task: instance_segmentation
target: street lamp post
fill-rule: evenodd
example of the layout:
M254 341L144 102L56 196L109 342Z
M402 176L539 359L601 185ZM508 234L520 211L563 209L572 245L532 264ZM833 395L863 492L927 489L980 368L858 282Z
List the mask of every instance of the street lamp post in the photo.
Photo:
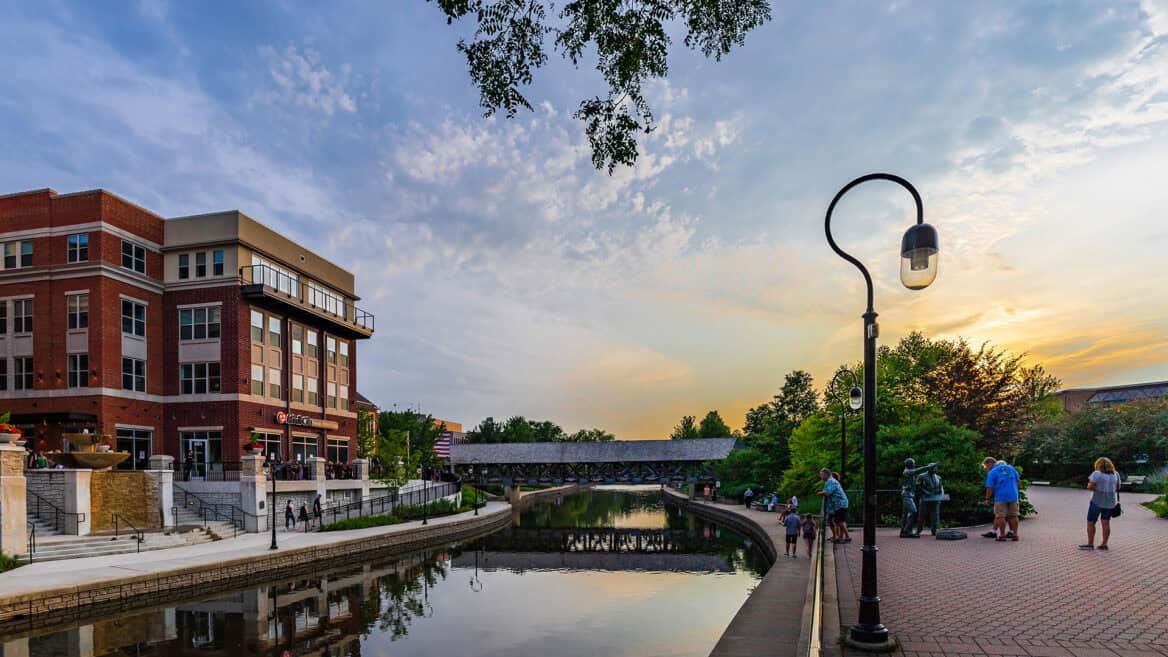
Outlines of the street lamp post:
M424 486L423 504L423 518L422 525L428 525L428 483L429 479L428 474L428 467L423 466L422 471Z
M471 476L472 484L471 484L474 491L474 515L479 516L479 504L478 489L475 480L477 460L472 460L472 464L470 465L469 472Z
M859 269L867 285L867 306L863 315L864 337L863 414L864 419L863 452L864 459L862 577L858 621L849 631L849 642L859 647L887 646L889 639L888 629L881 623L877 582L877 547L875 543L876 504L876 342L878 335L877 314L874 309L872 279L864 265L837 245L831 234L831 216L838 202L852 188L871 180L884 180L899 184L911 194L916 206L916 223L907 230L902 238L900 276L902 284L913 290L924 289L936 278L939 243L936 229L923 221L923 205L919 193L906 179L888 173L873 173L854 179L842 188L831 201L825 216L825 232L828 243L835 253Z
M276 466L275 455L269 451L267 461L272 490L271 491L271 499L268 501L271 508L271 542L270 549L274 550L278 549L276 534Z
M846 471L847 446L846 435L846 418L848 407L852 410L857 410L863 406L862 390L854 373L847 369L838 371L829 384L829 389L841 407L840 414L841 424L839 481L842 487ZM851 379L851 385L847 403L843 400L836 385L837 381L845 374Z

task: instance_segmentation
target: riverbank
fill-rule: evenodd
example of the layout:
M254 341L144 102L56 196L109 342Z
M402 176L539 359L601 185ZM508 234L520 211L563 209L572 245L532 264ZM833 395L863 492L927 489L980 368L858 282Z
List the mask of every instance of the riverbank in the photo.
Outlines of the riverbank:
M430 519L427 525L415 521L389 526L339 532L277 532L279 550L270 550L271 534L249 534L229 540L158 551L33 564L0 574L0 635L8 628L58 623L65 619L168 602L272 579L301 575L323 564L377 556L449 543L492 532L511 523L510 504L489 501L476 516L471 512Z
M750 510L738 505L727 505L688 499L687 495L673 489L664 489L666 501L676 504L697 515L721 522L754 540L768 556L773 565L739 610L711 652L711 657L794 657L806 653L799 648L806 645L802 638L809 598L813 601L813 589L809 583L813 578L815 559L805 559L805 547L801 538L799 558L795 559L778 556L777 546L785 544L785 530L778 523L778 514Z

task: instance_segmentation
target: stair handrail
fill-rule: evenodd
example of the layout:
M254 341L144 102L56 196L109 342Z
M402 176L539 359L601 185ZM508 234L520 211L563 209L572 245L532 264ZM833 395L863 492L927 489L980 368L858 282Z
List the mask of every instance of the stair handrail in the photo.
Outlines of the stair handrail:
M211 509L211 518L217 520L225 518L227 522L231 523L235 530L241 529L246 531L246 521L248 517L257 519L256 527L260 526L258 522L259 515L249 513L238 506L227 503L215 502L210 502L174 483L174 488L177 492L182 493L184 497L182 507L190 506L186 498L193 498L198 504L197 514L203 519L205 526L208 519L206 509ZM224 507L229 511L223 512ZM175 521L177 526L177 512Z
M26 545L28 564L33 563L34 557L36 550L36 527L34 523L26 520L28 527L27 547Z
M53 527L56 532L67 533L67 521L71 515L74 517L74 529L79 528L80 524L86 520L86 514L82 512L65 512L60 507L31 490L25 492L36 500L36 509L33 513L38 519L45 520L41 515L41 505L47 506L53 513Z
M115 540L119 535L120 527L120 523L124 523L132 529L134 533L136 546L137 550L136 551L140 553L141 544L144 540L144 532L140 530L129 521L116 512L112 514L115 526Z

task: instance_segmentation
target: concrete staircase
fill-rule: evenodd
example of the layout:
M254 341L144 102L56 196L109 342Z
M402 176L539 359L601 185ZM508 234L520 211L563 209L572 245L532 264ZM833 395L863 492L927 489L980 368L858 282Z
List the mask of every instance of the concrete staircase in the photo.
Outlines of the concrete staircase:
M52 524L46 522L30 512L27 515L27 521L35 527L36 534L38 538L43 537L47 537L59 535L59 532L54 528Z
M205 520L192 508L180 506L176 510L176 524L181 528L191 528L191 530L203 533L213 540L231 539L244 531L236 527L230 522L222 520Z
M156 532L144 533L140 548L137 544L136 535L124 533L116 538L110 535L72 536L57 535L42 538L38 530L37 543L33 557L34 562L91 557L149 551L204 543L217 540L202 530L191 530L183 532ZM18 558L27 559L27 554L19 554Z

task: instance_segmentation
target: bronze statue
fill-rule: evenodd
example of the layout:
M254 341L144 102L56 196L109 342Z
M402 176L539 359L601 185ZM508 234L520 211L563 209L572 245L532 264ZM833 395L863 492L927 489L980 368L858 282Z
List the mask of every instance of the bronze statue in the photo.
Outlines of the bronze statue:
M915 460L909 457L905 462L905 468L902 474L901 484L902 504L902 521L900 533L901 538L919 538L919 530L914 534L913 525L918 513L918 506L916 502L916 489L918 476L934 472L939 465L935 462L919 468L915 467Z
M919 494L917 526L915 532L916 536L920 535L927 517L932 535L937 537L940 519L940 505L942 501L948 500L949 496L945 494L940 476L934 472L917 475L916 484Z

